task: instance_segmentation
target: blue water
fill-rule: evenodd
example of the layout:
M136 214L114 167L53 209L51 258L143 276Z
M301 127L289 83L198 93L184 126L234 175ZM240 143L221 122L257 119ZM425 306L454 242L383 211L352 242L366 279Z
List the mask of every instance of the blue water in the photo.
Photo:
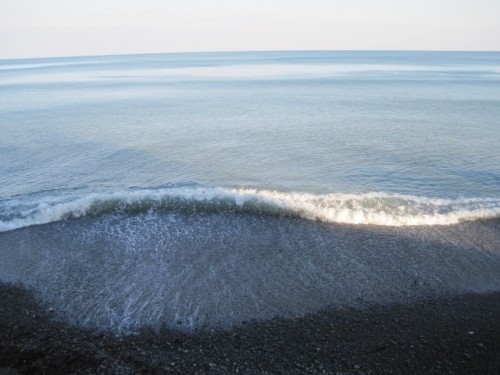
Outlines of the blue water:
M199 53L0 60L0 280L20 282L39 291L42 299L59 305L63 315L78 323L126 330L141 324L166 324L180 320L192 328L205 324L237 323L246 318L301 314L330 304L349 304L361 297L371 301L397 300L416 294L410 286L395 292L394 285L404 279L437 273L428 260L432 252L443 255L435 263L449 262L439 281L430 282L424 293L500 290L499 230L500 200L500 52L359 52L283 52ZM380 260L360 257L355 254L361 242L376 250ZM468 243L476 263L456 249L451 254L441 249ZM390 258L408 246L408 241L427 250ZM135 275L137 289L123 291L129 275ZM294 298L283 291L285 281L299 292ZM483 272L484 279L472 281L467 277ZM270 278L257 283L265 269ZM312 262L310 251L323 254ZM478 253L488 257L477 262ZM285 269L276 271L285 259ZM489 265L478 271L477 264ZM360 281L368 273L372 279Z

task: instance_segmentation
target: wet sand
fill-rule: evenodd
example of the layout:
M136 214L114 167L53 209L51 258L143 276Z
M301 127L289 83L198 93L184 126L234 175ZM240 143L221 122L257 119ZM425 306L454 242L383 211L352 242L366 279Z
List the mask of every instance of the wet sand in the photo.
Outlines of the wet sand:
M31 292L10 284L0 284L0 374L33 373L61 374L76 373L190 373L293 374L340 374L500 374L500 293L461 296L422 301L411 304L389 304L360 309L326 309L317 313L294 319L275 318L269 321L250 321L228 331L212 330L189 333L166 329L156 332L146 328L138 335L117 338L109 334L72 327L53 319L58 314L49 307L37 304Z

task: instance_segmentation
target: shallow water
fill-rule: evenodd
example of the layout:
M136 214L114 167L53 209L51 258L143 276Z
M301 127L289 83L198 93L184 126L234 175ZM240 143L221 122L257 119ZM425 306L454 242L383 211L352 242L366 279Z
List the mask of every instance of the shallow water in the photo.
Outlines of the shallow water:
M171 212L133 215L115 214L26 228L0 234L0 274L4 280L24 283L38 291L40 299L54 307L66 318L75 323L109 329L124 333L132 332L145 324L158 328L162 325L185 329L219 326L227 328L252 318L292 317L330 306L363 306L367 304L395 301L409 301L425 297L461 293L495 291L500 287L500 223L496 220L444 226L423 226L406 228L326 224L295 218L238 213L202 212L192 213Z

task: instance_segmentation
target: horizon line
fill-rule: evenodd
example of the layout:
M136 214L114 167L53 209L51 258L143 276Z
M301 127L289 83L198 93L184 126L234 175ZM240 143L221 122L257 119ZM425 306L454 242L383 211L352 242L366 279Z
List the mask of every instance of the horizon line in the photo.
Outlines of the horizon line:
M500 50L463 50L415 49L410 49L406 50L400 49L320 49L268 49L270 50L263 49L261 50L204 50L182 51L151 52L131 53L88 54L64 55L21 57L1 57L0 61L24 60L43 59L85 58L107 57L118 56L139 56L177 54L175 55L188 54L203 54L248 53L259 53L282 52L402 52L400 53L417 52L454 53L500 53Z

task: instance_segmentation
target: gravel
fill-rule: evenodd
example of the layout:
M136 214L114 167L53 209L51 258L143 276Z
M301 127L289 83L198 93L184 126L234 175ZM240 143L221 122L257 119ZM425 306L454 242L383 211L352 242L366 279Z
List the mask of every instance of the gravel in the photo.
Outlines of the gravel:
M0 375L25 373L36 374L139 374L196 374L431 374L500 374L500 293L459 296L421 301L410 304L393 304L372 306L364 309L326 309L317 313L294 319L275 318L268 321L251 321L229 330L206 330L188 333L164 328L158 332L146 327L135 336L117 337L109 333L70 326L57 319L56 307L39 305L31 292L13 284L0 284Z

